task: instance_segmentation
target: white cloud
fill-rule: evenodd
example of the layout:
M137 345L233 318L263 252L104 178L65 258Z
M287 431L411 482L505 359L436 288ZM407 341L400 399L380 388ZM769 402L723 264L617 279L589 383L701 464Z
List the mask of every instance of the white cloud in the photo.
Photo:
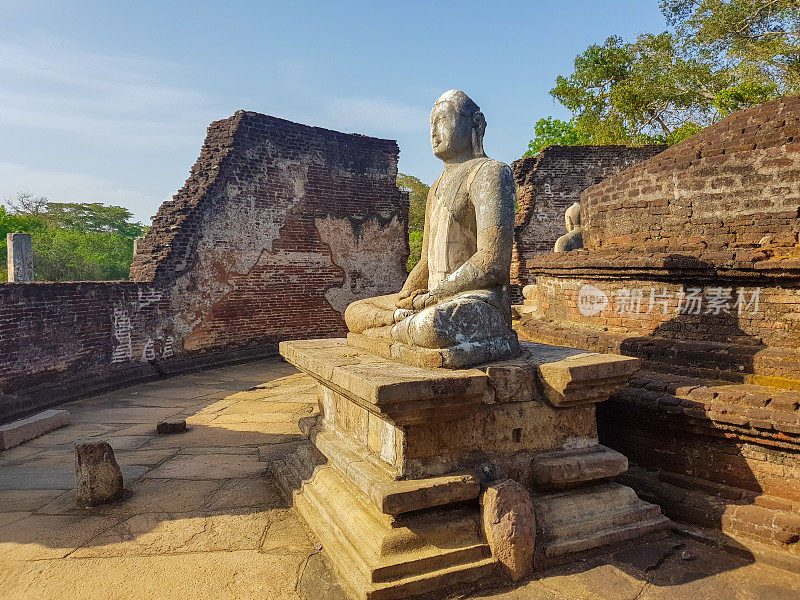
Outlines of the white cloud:
M14 190L18 192L29 192L46 197L55 202L95 202L126 207L134 213L135 219L147 224L154 213L151 207L160 205L163 199L154 197L134 190L122 188L110 180L85 174L42 170L10 162L0 162L0 180L3 190ZM0 198L2 204L9 197L13 198L13 191Z
M80 50L61 38L40 35L24 42L0 41L0 125L69 133L92 138L113 137L119 143L139 143L149 134L158 135L177 144L185 143L198 121L208 122L217 116L209 111L209 98L194 90L164 83L178 67L170 63L144 57L105 55Z
M0 40L0 199L23 190L61 202L100 202L125 206L146 224L166 195L180 186L201 145L206 124L225 117L246 104L239 99L198 91L186 83L187 66L147 57L88 51L67 39L30 31L25 38ZM429 106L417 106L381 97L330 95L313 92L318 86L314 76L314 65L306 60L276 57L269 65L279 94L274 98L265 97L252 109L312 125L380 137L427 140Z

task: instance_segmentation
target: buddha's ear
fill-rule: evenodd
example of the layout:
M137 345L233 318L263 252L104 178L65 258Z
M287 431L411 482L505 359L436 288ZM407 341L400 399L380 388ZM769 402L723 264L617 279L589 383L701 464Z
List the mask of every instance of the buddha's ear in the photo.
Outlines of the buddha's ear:
M476 156L484 155L483 148L483 141L486 125L485 117L482 112L478 111L472 115L472 141L473 151Z
M482 112L478 111L473 114L472 120L473 122L473 128L476 132L481 141L484 135L486 126L486 121L484 116Z

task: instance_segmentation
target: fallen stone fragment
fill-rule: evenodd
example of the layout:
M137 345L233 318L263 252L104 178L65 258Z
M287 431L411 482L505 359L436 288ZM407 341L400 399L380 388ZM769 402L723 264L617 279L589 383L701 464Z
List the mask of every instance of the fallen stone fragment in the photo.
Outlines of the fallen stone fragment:
M157 427L156 430L157 434L172 434L185 432L187 428L185 420L181 419L182 420L163 420L157 423Z
M33 439L51 431L71 424L71 416L66 410L47 410L32 416L0 426L0 450L7 450L17 446L28 440Z
M119 499L123 494L123 478L120 468L115 459L113 450L108 442L102 441L85 441L76 443L75 452L76 499L78 507L88 507L113 501Z
M531 573L533 566L533 558L536 528L533 506L529 493L522 485L510 478L497 484L489 486L483 493L481 500L484 530L493 556L497 559L506 573L516 582Z

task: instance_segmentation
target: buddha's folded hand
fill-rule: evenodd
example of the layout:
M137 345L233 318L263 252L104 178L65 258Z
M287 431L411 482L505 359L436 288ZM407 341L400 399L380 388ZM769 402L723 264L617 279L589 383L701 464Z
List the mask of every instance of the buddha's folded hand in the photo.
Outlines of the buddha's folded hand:
M401 291L398 296L398 299L396 303L397 308L407 309L411 310L411 309L415 308L413 302L416 297L423 294L427 294L427 290L409 290Z

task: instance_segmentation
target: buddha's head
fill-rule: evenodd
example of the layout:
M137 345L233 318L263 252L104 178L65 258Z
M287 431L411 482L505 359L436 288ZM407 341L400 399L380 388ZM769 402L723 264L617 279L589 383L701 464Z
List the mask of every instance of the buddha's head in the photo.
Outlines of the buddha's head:
M458 90L451 90L444 93L435 103L430 115L431 127L431 142L434 155L444 161L449 161L484 156L483 143L486 121L478 106L465 94Z
M580 228L581 223L580 210L580 203L574 202L565 212L565 218L567 231L570 232L577 228Z

